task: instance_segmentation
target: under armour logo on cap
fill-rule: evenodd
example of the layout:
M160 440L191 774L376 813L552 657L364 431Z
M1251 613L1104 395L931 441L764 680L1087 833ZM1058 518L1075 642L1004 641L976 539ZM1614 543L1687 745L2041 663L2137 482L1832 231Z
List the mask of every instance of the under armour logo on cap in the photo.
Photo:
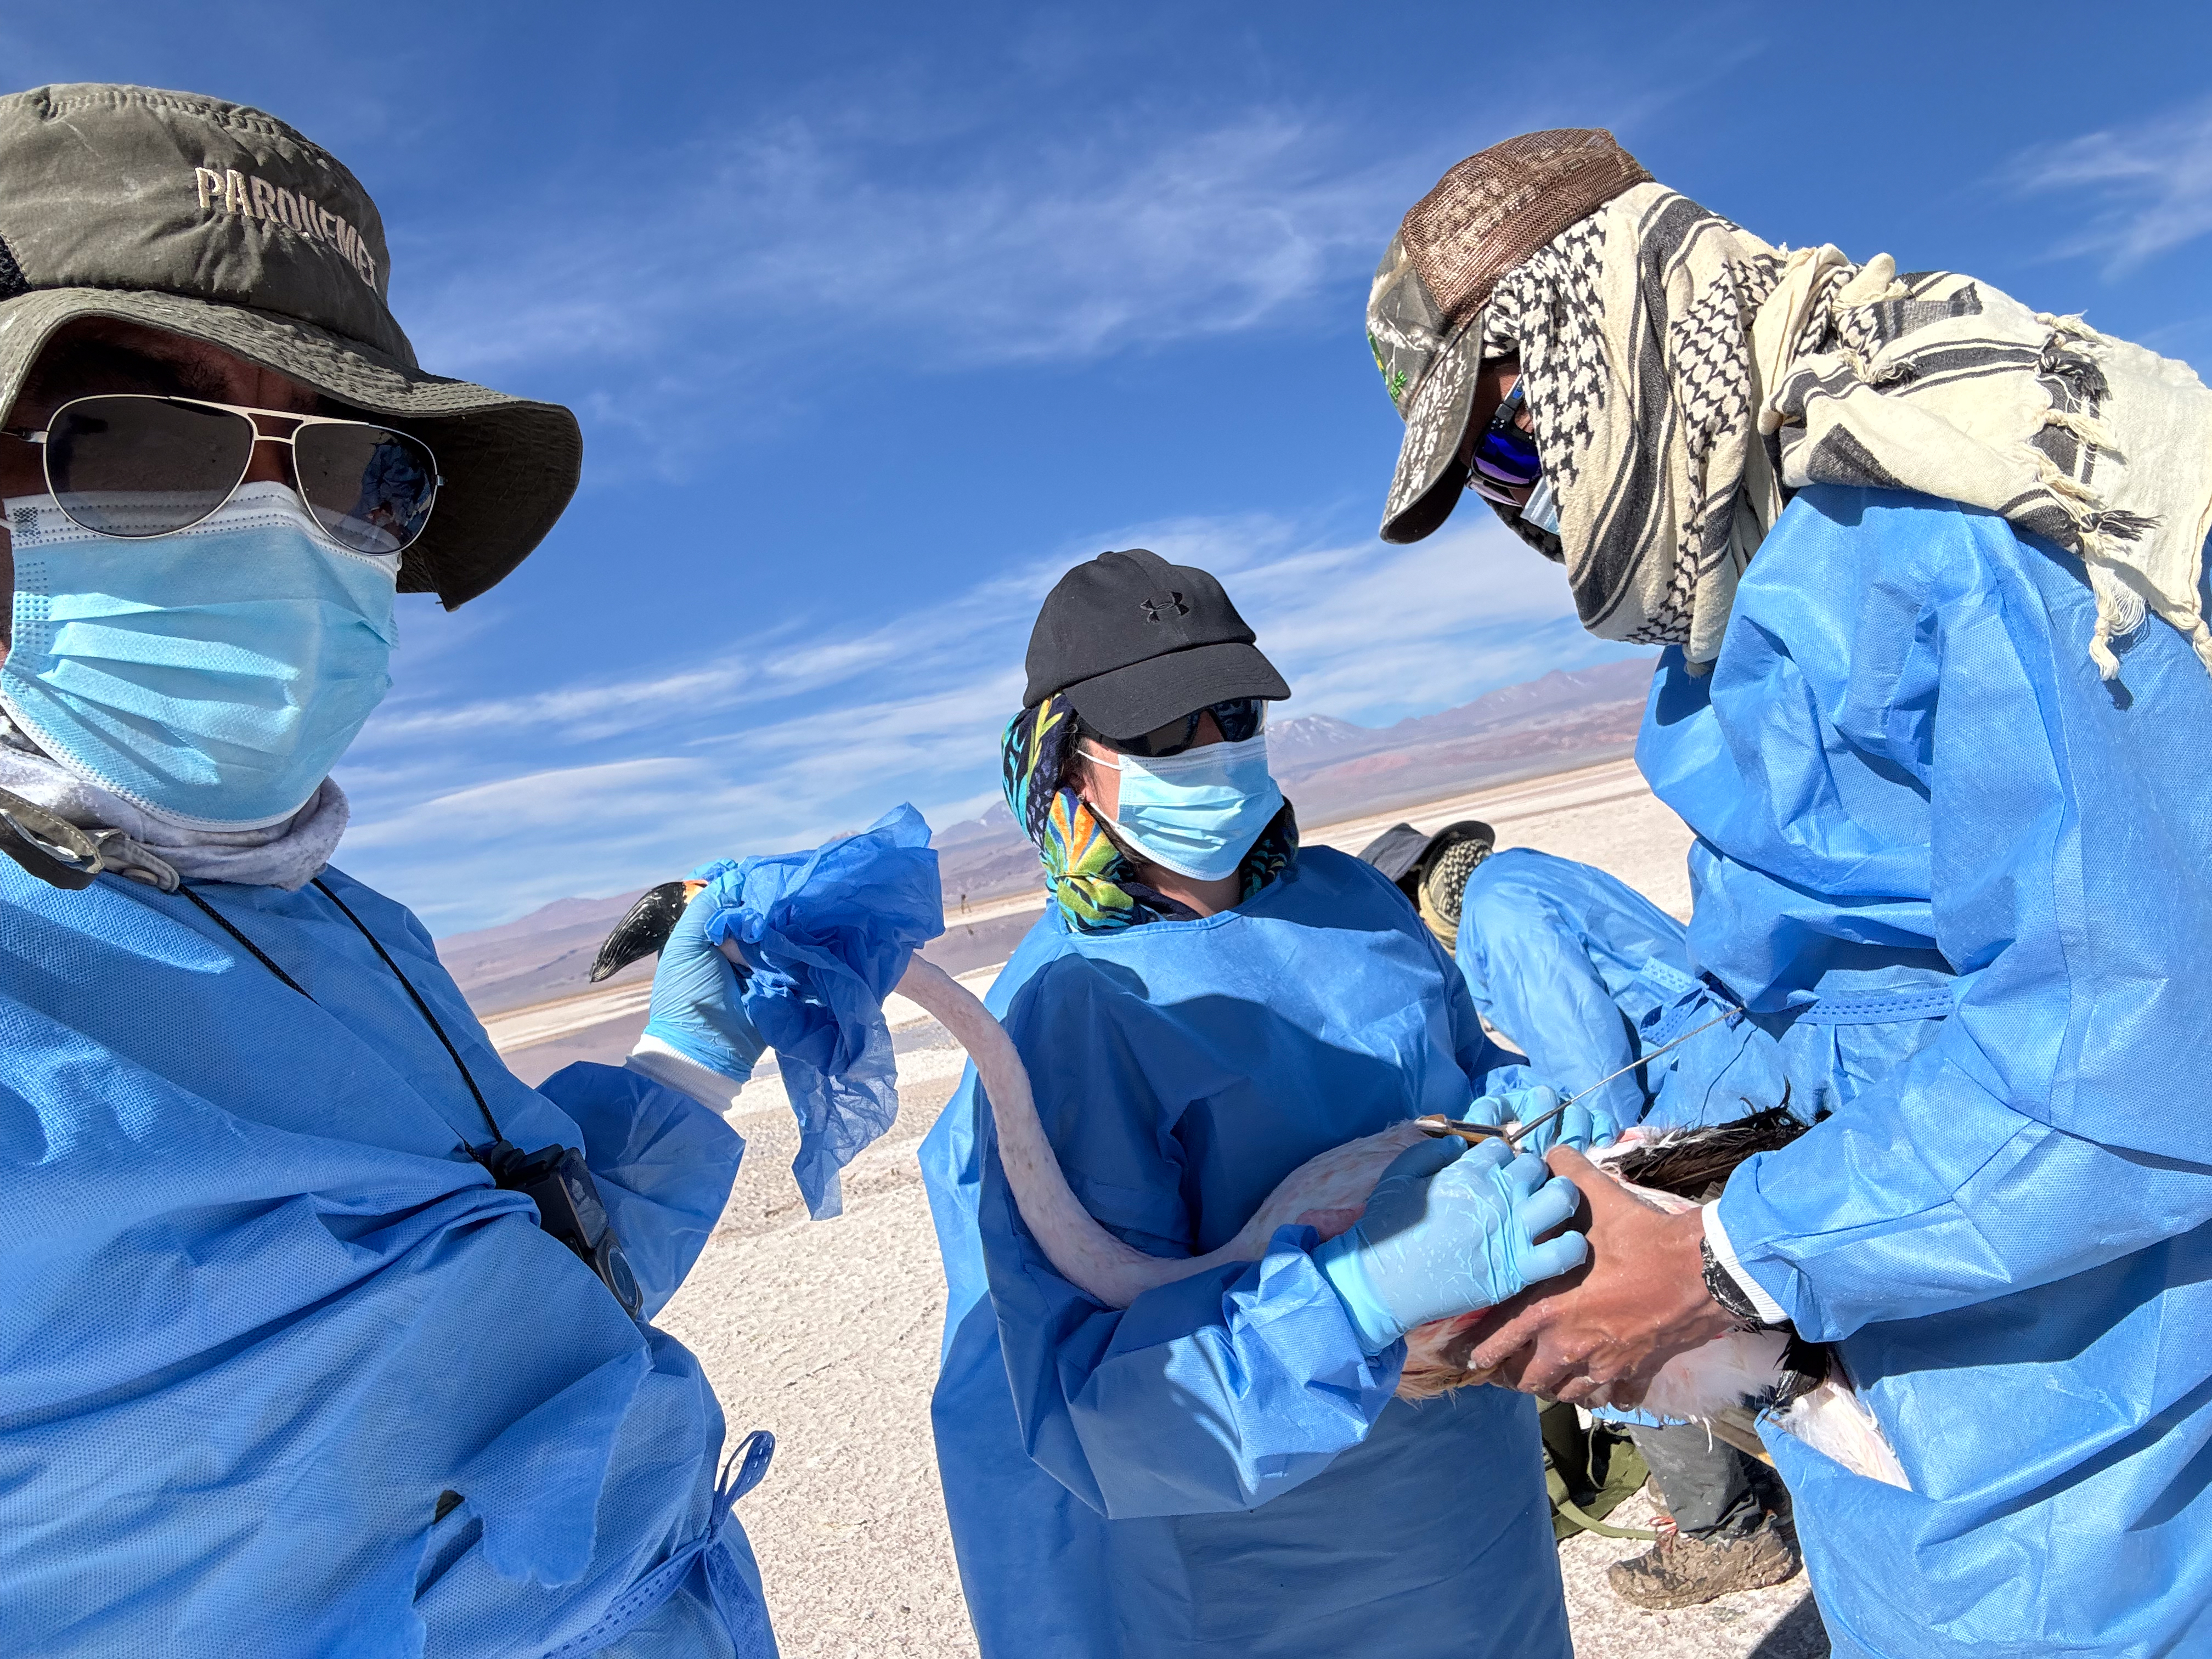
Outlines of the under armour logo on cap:
M1197 567L1172 564L1148 549L1109 550L1066 573L1041 607L1027 653L1024 708L1036 708L1048 697L1065 691L1085 726L1109 738L1132 738L1195 708L1235 697L1281 698L1290 689L1253 644L1254 635L1214 576Z

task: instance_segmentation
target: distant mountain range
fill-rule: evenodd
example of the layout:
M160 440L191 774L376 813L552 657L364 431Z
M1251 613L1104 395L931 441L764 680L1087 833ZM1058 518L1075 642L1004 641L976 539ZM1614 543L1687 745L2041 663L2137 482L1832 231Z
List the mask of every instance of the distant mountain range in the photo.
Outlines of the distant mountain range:
M1426 803L1494 784L1611 758L1633 748L1653 665L1645 657L1576 671L1554 671L1532 681L1502 688L1456 708L1372 729L1319 714L1284 720L1268 727L1269 751L1275 775L1306 825L1317 825ZM633 892L606 898L560 900L501 927L448 936L438 943L441 957L481 1016L580 993L600 940L637 896ZM978 818L945 826L934 836L951 931L927 953L951 972L1001 959L1028 925L1029 915L1009 915L968 926L958 923L961 908L987 905L1037 890L1036 854L1001 802ZM623 971L616 984L650 975L649 959Z
M586 991L589 969L604 939L643 889L607 898L557 900L513 921L494 927L454 934L438 940L439 956L480 1017ZM648 957L614 976L607 983L618 984L650 977L655 961Z
M1653 659L1639 657L1579 671L1553 671L1534 680L1498 689L1463 705L1376 730L1324 716L1302 716L1270 729L1270 747L1278 778L1304 823L1320 824L1440 799L1446 795L1631 751L1640 725L1653 671Z

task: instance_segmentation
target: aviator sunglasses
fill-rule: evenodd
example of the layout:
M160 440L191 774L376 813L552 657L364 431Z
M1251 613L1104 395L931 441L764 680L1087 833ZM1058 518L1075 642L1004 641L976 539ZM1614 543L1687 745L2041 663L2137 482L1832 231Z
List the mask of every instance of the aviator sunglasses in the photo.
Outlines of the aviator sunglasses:
M1490 422L1474 445L1467 486L1488 499L1517 507L1510 489L1533 486L1544 477L1533 433L1522 429L1517 422L1525 407L1521 378L1516 377L1514 386L1501 400Z
M1214 702L1180 716L1133 738L1112 739L1085 727L1084 734L1113 750L1142 758L1161 758L1186 751L1194 744L1201 717L1210 713L1225 743L1247 741L1264 729L1267 703L1262 697L1244 697Z
M374 556L398 555L420 538L442 480L429 447L411 435L369 422L149 394L112 394L79 398L58 407L42 430L5 427L0 433L40 446L46 487L61 510L75 525L106 538L147 538L185 531L209 519L230 500L245 479L257 443L288 446L295 489L325 537L346 551ZM283 435L260 431L256 417L293 423Z

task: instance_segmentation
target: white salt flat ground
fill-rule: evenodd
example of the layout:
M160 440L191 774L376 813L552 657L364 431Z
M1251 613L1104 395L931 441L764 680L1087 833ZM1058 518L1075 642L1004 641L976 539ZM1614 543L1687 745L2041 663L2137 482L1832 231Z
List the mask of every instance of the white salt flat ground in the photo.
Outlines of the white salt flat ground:
M778 1437L772 1473L739 1509L761 1561L781 1644L790 1657L973 1655L934 1469L927 1412L943 1310L943 1284L914 1150L957 1083L963 1057L954 1049L921 1048L901 1057L902 1115L894 1130L847 1170L844 1218L808 1224L788 1173L796 1138L781 1085L769 1077L748 1087L732 1121L749 1143L742 1173L722 1223L660 1323L700 1354L735 1433L765 1426ZM1679 915L1687 912L1686 830L1622 762L1328 830L1314 837L1356 847L1401 816L1427 830L1469 815L1493 823L1502 845L1531 845L1605 866ZM1684 1613L1649 1614L1617 1601L1603 1583L1604 1565L1644 1547L1583 1535L1562 1548L1577 1652L1587 1659L1811 1659L1827 1651L1803 1581ZM1632 1524L1647 1512L1640 1501L1616 1518Z

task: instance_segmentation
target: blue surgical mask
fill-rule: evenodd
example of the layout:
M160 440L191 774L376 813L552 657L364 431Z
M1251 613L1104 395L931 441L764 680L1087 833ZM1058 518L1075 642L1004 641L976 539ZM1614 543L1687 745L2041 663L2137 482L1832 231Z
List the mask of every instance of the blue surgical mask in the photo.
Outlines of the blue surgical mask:
M67 770L167 823L201 829L248 830L284 822L308 800L387 690L398 559L345 552L321 538L289 487L259 483L244 487L215 515L186 531L135 540L101 537L77 527L43 496L6 502L15 568L12 646L0 676L0 708Z
M1262 732L1243 742L1212 744L1167 757L1091 756L1097 764L1119 764L1121 793L1114 824L1120 838L1141 857L1187 877L1210 881L1234 874L1246 854L1283 805L1283 796L1268 770L1266 734Z

